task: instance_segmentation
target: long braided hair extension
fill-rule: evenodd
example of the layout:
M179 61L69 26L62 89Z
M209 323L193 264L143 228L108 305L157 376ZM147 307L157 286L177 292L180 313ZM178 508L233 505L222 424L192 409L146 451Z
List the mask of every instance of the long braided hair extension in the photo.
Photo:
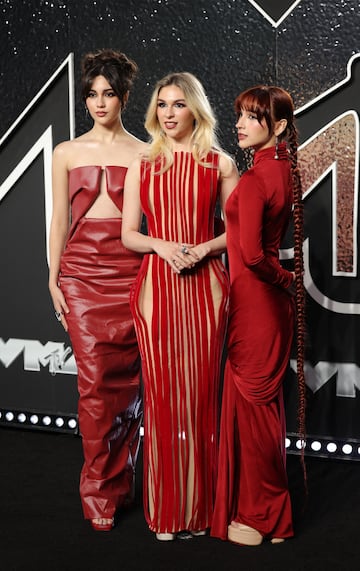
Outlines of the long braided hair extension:
M293 182L294 202L293 216L294 230L294 261L296 292L296 325L297 359L298 399L298 426L299 436L302 442L301 453L301 458L305 487L307 491L307 479L304 452L306 433L305 417L306 399L306 388L304 370L305 348L305 300L304 277L303 248L304 233L303 228L304 216L303 211L302 190L301 179L297 161L297 149L298 145L297 136L297 130L293 121L288 125L287 136Z

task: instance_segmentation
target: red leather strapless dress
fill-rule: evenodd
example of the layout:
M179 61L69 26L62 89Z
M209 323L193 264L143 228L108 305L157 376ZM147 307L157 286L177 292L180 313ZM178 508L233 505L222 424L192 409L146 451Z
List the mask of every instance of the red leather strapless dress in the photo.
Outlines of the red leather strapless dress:
M72 346L77 365L79 398L78 413L84 453L84 461L80 481L80 492L85 518L112 517L116 511L132 494L135 467L139 444L139 431L142 413L140 391L140 359L132 317L129 305L129 292L137 274L141 261L141 257L123 246L121 240L121 218L86 218L86 213L99 195L102 175L106 176L107 192L120 211L122 210L124 180L126 172L126 167L111 166L103 169L99 166L83 166L69 171L69 189L72 219L68 240L61 261L59 282L71 312L66 316Z

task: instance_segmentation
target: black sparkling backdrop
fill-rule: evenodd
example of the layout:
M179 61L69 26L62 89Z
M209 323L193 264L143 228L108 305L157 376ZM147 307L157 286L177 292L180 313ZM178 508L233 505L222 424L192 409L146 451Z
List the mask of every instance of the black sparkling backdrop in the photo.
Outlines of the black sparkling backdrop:
M75 53L75 66L77 79L80 59L86 51L109 46L119 48L137 61L141 72L129 104L126 120L128 128L140 136L145 136L142 126L144 113L153 85L158 78L172 70L187 70L195 73L204 84L218 116L223 144L231 151L234 147L232 130L234 120L232 104L235 97L242 88L261 82L276 83L290 90L299 107L345 77L346 64L351 55L360 51L360 5L358 1L335 0L324 2L310 0L294 3L293 11L276 28L247 0L135 0L40 0L36 1L16 0L0 0L0 31L1 75L0 92L2 104L2 116L0 134L4 134L20 113L70 52ZM88 127L79 98L77 98L76 132L80 133ZM282 4L285 10L292 2L258 2L278 16Z
M6 134L16 120L70 53L74 53L75 75L75 131L77 136L90 127L79 96L79 63L84 53L103 47L111 47L122 50L138 63L140 71L124 115L125 127L141 138L147 138L143 125L145 111L155 82L169 71L191 71L202 81L218 118L220 139L225 149L238 156L234 126L233 100L241 90L257 83L275 83L290 91L298 108L324 93L345 78L349 59L360 51L360 2L356 0L307 0L294 2L275 0L257 2L258 8L267 11L267 17L249 0L63 0L0 0L0 96L1 106L0 139L4 137L4 148L0 150L0 175L5 170L6 154ZM45 257L41 251L31 264L27 258L24 268L31 276L31 300L27 305L38 309L38 322L27 333L28 338L47 340L52 339L68 342L65 336L59 333L56 323L44 324L47 318L54 321L45 282L46 265L36 274L37 259ZM60 383L58 376L44 380L33 392L31 382L14 389L23 406L27 398L32 408L36 408L36 390L49 391L49 407L76 410L74 379L72 374ZM7 307L13 305L14 316L24 291L28 291L24 277L24 288L16 287L5 296ZM8 377L4 383L0 372L0 407L13 403L14 398L7 400L8 392L16 381ZM326 433L328 418L333 412L320 404L308 421L312 428L315 415L326 419L321 424ZM1 329L4 299L0 303L0 337L17 336L16 331L6 332ZM6 250L6 258L11 265L11 243L3 244L0 253ZM28 212L38 204L27 197L24 204ZM347 413L344 398L337 406L344 418ZM20 241L24 238L24 227L16 232ZM12 249L21 256L21 243ZM20 217L25 227L30 216ZM352 400L351 407L358 407L357 398ZM351 419L357 414L355 409L347 418ZM0 243L3 238L4 229L0 228ZM31 243L27 243L29 254L31 258ZM287 16L276 24L289 8ZM15 273L21 277L21 265ZM351 432L351 427L346 429L348 437ZM34 379L38 378L37 373L31 373ZM36 280L43 282L36 288ZM19 319L25 315L22 308Z

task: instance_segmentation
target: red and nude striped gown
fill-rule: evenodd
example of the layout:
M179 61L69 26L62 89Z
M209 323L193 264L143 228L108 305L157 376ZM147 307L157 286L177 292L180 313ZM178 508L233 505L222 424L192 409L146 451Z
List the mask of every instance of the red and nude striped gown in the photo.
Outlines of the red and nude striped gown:
M151 530L158 533L205 529L211 525L213 507L217 452L218 403L220 362L227 318L228 298L228 276L220 258L210 256L192 270L177 275L164 260L154 253L145 256L131 295L131 303L142 360L145 392L144 493L145 516ZM191 153L179 152L174 154L174 164L163 174L153 174L160 166L143 161L141 169L141 206L147 218L149 235L176 242L194 244L201 243L214 237L214 213L219 190L218 154L213 153L208 156L211 168L200 166L193 158Z

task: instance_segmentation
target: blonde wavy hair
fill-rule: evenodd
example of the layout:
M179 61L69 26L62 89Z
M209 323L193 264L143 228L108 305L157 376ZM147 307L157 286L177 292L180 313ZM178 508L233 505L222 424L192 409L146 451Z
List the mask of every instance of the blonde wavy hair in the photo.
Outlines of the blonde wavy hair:
M166 171L173 163L173 154L169 140L161 128L157 116L158 99L161 89L168 86L174 85L182 90L186 104L194 117L194 129L191 138L193 156L196 161L206 166L205 160L209 152L214 150L222 153L216 133L217 123L216 119L203 87L199 80L192 74L188 72L175 72L167 75L158 81L155 88L146 113L145 127L151 138L150 142L150 146L147 157L150 162L153 162L160 157L162 159L161 172Z

